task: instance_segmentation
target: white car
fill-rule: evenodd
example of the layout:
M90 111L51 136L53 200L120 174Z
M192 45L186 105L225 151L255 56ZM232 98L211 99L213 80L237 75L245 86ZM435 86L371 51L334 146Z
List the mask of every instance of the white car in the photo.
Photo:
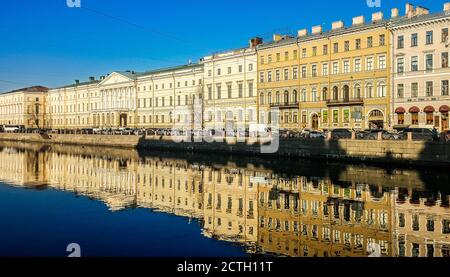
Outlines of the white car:
M314 139L323 139L325 138L325 134L323 132L317 131L310 131L309 134L309 138Z

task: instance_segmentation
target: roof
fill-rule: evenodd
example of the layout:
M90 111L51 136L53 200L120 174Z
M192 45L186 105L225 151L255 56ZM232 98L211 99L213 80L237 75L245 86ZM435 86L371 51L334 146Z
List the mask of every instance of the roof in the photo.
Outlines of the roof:
M12 91L1 93L0 95L9 94L20 92L48 92L49 89L47 87L41 86L34 86L30 87L24 88L14 90Z
M402 17L397 18L391 20L393 29L394 28L399 27L406 25L414 24L423 22L437 19L450 18L450 13L446 12L440 12L438 13L430 14L411 17L412 18Z
M148 71L142 73L138 73L137 76L137 77L141 77L158 74L163 73L165 73L173 71L177 71L181 70L194 68L201 67L202 65L198 63L193 63L191 64L186 64L184 65L171 67L160 69Z

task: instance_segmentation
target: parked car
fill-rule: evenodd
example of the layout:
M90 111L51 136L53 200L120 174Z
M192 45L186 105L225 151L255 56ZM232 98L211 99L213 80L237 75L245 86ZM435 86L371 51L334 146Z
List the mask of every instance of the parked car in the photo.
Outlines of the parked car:
M450 142L450 130L447 130L442 132L441 133L440 135L441 141L447 142Z
M331 132L331 138L335 140L342 139L351 139L352 135L352 132L348 129L338 128L340 129L333 129Z
M319 131L310 131L309 134L309 138L312 139L325 139L326 137L324 133Z
M412 133L412 139L414 140L429 141L438 141L439 137L438 133L436 129L420 128L407 128L399 134L400 139L407 139L408 133Z
M90 128L83 128L85 129L81 129L81 133L84 134L94 134L94 129Z
M366 131L362 138L363 139L372 140L376 140L378 139L378 135L381 131L383 141L384 140L396 140L400 137L398 133L390 132L386 130L370 130Z

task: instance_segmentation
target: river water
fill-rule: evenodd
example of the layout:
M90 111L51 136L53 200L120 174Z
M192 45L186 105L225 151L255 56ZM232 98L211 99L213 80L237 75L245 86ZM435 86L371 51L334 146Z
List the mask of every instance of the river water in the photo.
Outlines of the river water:
M450 184L448 170L380 167L363 165L284 159L280 160L255 158L175 153L141 152L132 150L0 142L0 256L51 256L62 257L73 254L74 249L66 249L69 244L77 244L80 256L157 257L224 257L262 256L317 257L364 257L368 256L397 257L446 257L450 256L450 210L449 206Z

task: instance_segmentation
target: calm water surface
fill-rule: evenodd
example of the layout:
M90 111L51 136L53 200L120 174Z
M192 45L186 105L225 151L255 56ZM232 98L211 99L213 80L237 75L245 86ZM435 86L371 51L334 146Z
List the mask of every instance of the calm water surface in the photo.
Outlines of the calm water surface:
M395 257L402 256L450 256L450 211L449 206L450 182L447 170L398 168L385 168L357 165L281 160L267 160L207 155L189 155L177 153L147 153L118 149L37 145L0 142L0 256L67 256L66 248L69 243L79 243L83 256L179 257L278 255L298 257L335 257L342 256L359 257L371 255Z

